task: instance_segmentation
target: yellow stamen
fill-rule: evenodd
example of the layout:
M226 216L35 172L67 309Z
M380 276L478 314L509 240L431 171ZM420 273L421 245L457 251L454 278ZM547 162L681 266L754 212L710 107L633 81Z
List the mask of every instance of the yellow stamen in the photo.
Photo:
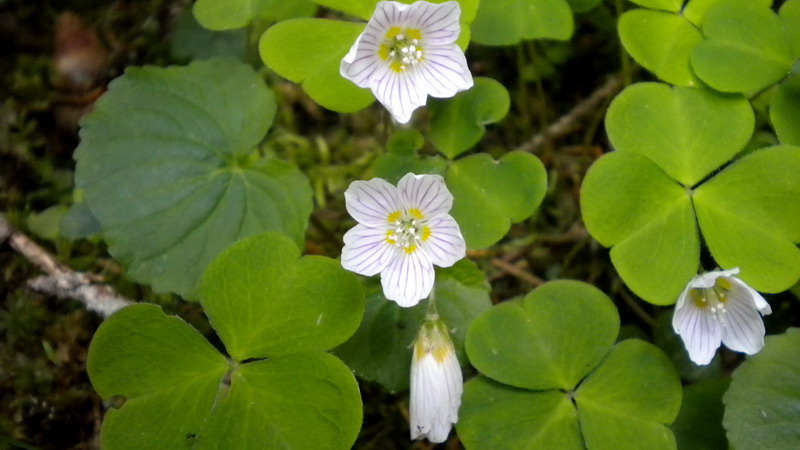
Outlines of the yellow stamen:
M406 38L410 39L414 39L419 40L423 38L419 29L408 28L407 30L406 28L404 34Z
M394 211L388 215L387 220L390 223L394 223L398 221L399 220L401 216L401 212L399 211Z
M409 210L409 214L415 218L419 220L423 220L425 218L424 217L420 210L415 208L413 208Z
M412 254L417 248L415 245L411 245L409 246L404 248L405 253L408 254Z
M422 230L421 237L422 241L426 241L430 236L431 235L431 231L429 227L425 226L424 226Z

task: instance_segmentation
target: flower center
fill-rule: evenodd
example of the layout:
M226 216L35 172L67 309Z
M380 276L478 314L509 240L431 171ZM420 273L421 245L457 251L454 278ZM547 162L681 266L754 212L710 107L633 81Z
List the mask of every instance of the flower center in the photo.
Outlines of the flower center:
M726 323L725 315L727 311L726 306L729 294L733 286L731 281L723 277L715 279L715 285L709 288L693 288L690 292L691 298L697 307L703 309L707 309L711 314L714 319L719 321L724 324Z
M394 227L387 231L385 240L389 243L403 249L407 254L411 254L417 249L420 242L426 241L429 237L431 232L422 213L417 209L411 209L405 212L397 211L390 213L386 220Z
M396 72L402 72L418 64L423 58L423 48L420 46L421 34L419 30L410 28L404 30L399 27L393 27L386 33L384 41L381 45L379 50L379 54L382 59L390 62L392 70Z

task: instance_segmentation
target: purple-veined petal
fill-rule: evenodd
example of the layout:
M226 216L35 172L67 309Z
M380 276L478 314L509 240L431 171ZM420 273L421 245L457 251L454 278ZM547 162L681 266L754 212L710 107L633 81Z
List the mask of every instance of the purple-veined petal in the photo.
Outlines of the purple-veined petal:
M683 302L679 301L676 307L673 319L673 328L681 337L692 361L699 365L705 365L710 362L721 342L721 328L719 323L706 308L698 308L692 299L687 297L688 289L682 296Z
M362 224L373 227L381 227L387 224L389 215L402 209L403 205L397 188L384 180L379 178L374 178L368 181L353 181L344 194L348 213L357 221Z
M453 197L447 188L443 178L439 175L416 175L409 172L399 181L397 187L401 195L403 201L408 209L417 209L423 216L426 221L448 213L452 207Z
M755 300L750 292L746 289L744 284L733 278L733 287L727 294L727 300L724 305L722 336L722 342L732 350L754 355L763 348L765 329L762 318L757 308Z
M466 247L464 239L456 222L450 215L442 215L431 220L426 224L430 229L430 234L427 240L420 244L420 248L425 251L431 262L435 265L442 267L450 267L458 261L466 256Z
M387 227L369 227L358 224L344 235L344 244L341 259L342 266L346 269L365 276L374 276L385 269L394 255L395 247L386 241Z
M397 302L400 307L411 307L429 295L433 286L435 275L434 268L424 252L417 250L407 254L402 248L394 247L394 256L387 267L381 273L381 281L385 298Z
M438 98L444 98L451 97L458 92L471 88L474 82L463 53L455 44L443 47L432 47L425 50L424 58L414 69L416 77L430 96Z
M423 46L453 44L460 34L460 5L455 1L443 2L445 3L436 4L425 2L417 2L413 4L414 8L410 8L405 12L404 23L406 27L420 30Z
M380 68L373 79L371 88L378 101L382 103L398 123L407 123L410 119L413 112L419 107L425 105L427 93L417 85L417 80L411 71L394 72L388 64Z
M693 288L709 288L714 286L717 278L724 277L731 277L739 273L739 268L734 268L729 270L711 271L695 276L690 283L689 286Z

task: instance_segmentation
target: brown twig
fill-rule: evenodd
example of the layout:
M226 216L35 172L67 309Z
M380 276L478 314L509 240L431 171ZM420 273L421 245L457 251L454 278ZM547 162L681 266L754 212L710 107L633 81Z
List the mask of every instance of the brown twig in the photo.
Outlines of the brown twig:
M514 264L508 262L500 258L493 258L491 261L492 264L505 272L518 278L534 286L538 286L544 283L544 280L526 271L522 268Z
M621 76L617 75L609 78L601 87L597 89L587 98L578 104L571 110L538 134L534 135L530 140L522 144L518 149L519 151L533 152L542 147L546 142L566 135L575 129L577 122L585 116L593 111L598 105L618 92L623 86L623 81Z
M110 286L98 283L92 275L73 271L58 261L48 252L24 234L14 229L2 214L0 216L0 245L7 239L11 247L46 274L35 278L28 281L28 286L35 291L56 296L61 299L69 298L80 301L88 310L96 312L105 318L120 309L135 302L121 296Z

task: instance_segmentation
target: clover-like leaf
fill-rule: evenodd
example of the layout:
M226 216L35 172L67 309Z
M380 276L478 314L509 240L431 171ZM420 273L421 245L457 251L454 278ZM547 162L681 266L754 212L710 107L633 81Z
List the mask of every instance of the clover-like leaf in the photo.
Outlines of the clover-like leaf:
M411 345L416 337L428 307L428 299L411 308L401 308L394 302L386 300L378 283L371 283L366 309L360 328L349 340L334 350L335 354L341 358L361 377L378 382L391 391L398 392L408 388L411 359ZM474 318L492 306L489 297L489 286L483 274L473 262L463 259L450 268L438 269L433 293L439 314L450 330L458 358L462 366L467 364L464 342L467 329Z
M485 125L497 122L504 118L510 108L510 99L508 91L501 83L489 78L479 77L474 79L475 85L470 89L460 93L451 99L436 99L430 101L431 119L430 139L437 149L449 158L454 158L476 144L485 132Z
M697 26L700 27L707 12L710 8L718 3L727 0L689 0L688 2L681 12L684 17ZM751 3L758 6L770 8L773 2L772 0L751 0Z
M364 296L357 276L341 267L339 261L319 256L300 256L300 251L292 241L279 233L265 233L238 242L219 255L206 271L200 289L202 305L212 324L232 357L240 361L255 357L271 357L303 351L329 349L343 342L355 332L360 322L364 307Z
M656 163L673 178L688 187L693 186L729 160L741 150L751 137L754 126L754 113L746 99L739 96L723 96L706 89L674 87L659 83L639 83L629 87L616 97L610 106L606 119L606 127L610 139L616 150L642 154Z
M775 83L790 73L795 59L791 48L781 20L769 7L750 0L728 0L716 4L708 10L703 20L702 30L706 40L697 46L692 53L691 62L695 73L706 83L715 89L725 92L746 92L761 89Z
M771 98L769 110L770 120L782 144L800 145L800 75L794 75L783 81Z
M448 169L446 177L447 185L454 197L454 204L451 213L458 223L469 248L474 249L489 246L501 239L509 229L511 224L522 221L532 215L543 199L547 184L547 174L540 160L531 154L515 151L505 155L497 162L486 154L476 154L453 162Z
M206 28L213 30L226 30L244 27L257 18L264 18L274 21L286 20L291 18L311 16L317 7L308 0L294 0L290 1L276 0L199 0L194 4L193 12L199 23Z
M364 108L376 99L369 90L360 88L350 81L341 76L339 71L340 63L365 27L365 23L346 22L326 19L309 18L287 20L272 26L262 36L259 45L260 55L265 64L280 75L296 83L300 83L307 94L318 103L324 107L337 112L354 112Z
M800 447L800 436L797 432L800 427L800 418L797 413L797 406L800 399L800 360L797 356L800 345L800 328L789 328L785 334L765 337L765 348L759 353L750 357L734 372L730 387L723 398L725 409L723 424L732 447L745 450L771 448L790 449Z
M472 363L479 371L493 379L512 386L534 390L556 389L571 390L600 362L616 340L619 329L619 317L613 304L601 291L584 283L572 281L554 281L545 284L531 292L522 300L501 303L480 316L474 321L467 334L466 349Z
M261 159L253 150L264 136L274 116L275 106L273 95L249 66L230 60L214 59L194 62L186 67L155 68L129 68L125 75L111 83L109 90L97 103L95 111L84 119L80 145L76 152L76 187L84 190L85 202L100 224L112 255L125 264L132 279L151 284L156 291L171 291L194 298L196 284L206 266L217 253L240 238L267 230L282 231L299 242L303 239L311 207L311 193L307 178L292 165L272 159Z
M667 357L651 344L633 339L614 344L619 330L619 316L611 300L597 289L584 283L572 281L553 281L540 286L521 301L501 303L477 318L467 332L466 349L471 361L487 378L479 377L467 382L458 428L459 435L467 448L504 448L511 442L513 448L625 448L632 442L643 443L643 448L674 448L674 437L666 426L675 419L680 403L681 386L678 376Z
M606 246L615 246L612 250L612 261L625 282L641 297L656 304L673 304L696 271L700 253L700 244L690 199L685 190L653 162L633 152L616 152L605 155L590 168L581 187L581 209L587 228L598 241Z
M694 202L700 227L712 254L721 267L740 267L740 277L755 289L766 292L779 292L790 288L800 277L800 249L794 244L800 241L800 185L796 174L800 173L800 147L780 146L760 150L747 155L699 187L694 194Z
M385 179L394 185L407 173L421 174L436 174L443 175L447 169L447 161L439 156L420 156L417 151L424 145L424 137L417 129L397 129L387 140L386 153L379 156L374 162L372 168L374 176Z
M639 63L665 81L679 86L699 86L699 81L692 71L690 64L691 51L703 40L701 32L681 15L653 10L635 9L622 14L618 23L620 38L627 52Z
M495 0L480 2L476 19L471 26L472 40L485 45L513 45L523 40L547 38L561 40L567 40L572 36L574 29L572 12L566 0Z

